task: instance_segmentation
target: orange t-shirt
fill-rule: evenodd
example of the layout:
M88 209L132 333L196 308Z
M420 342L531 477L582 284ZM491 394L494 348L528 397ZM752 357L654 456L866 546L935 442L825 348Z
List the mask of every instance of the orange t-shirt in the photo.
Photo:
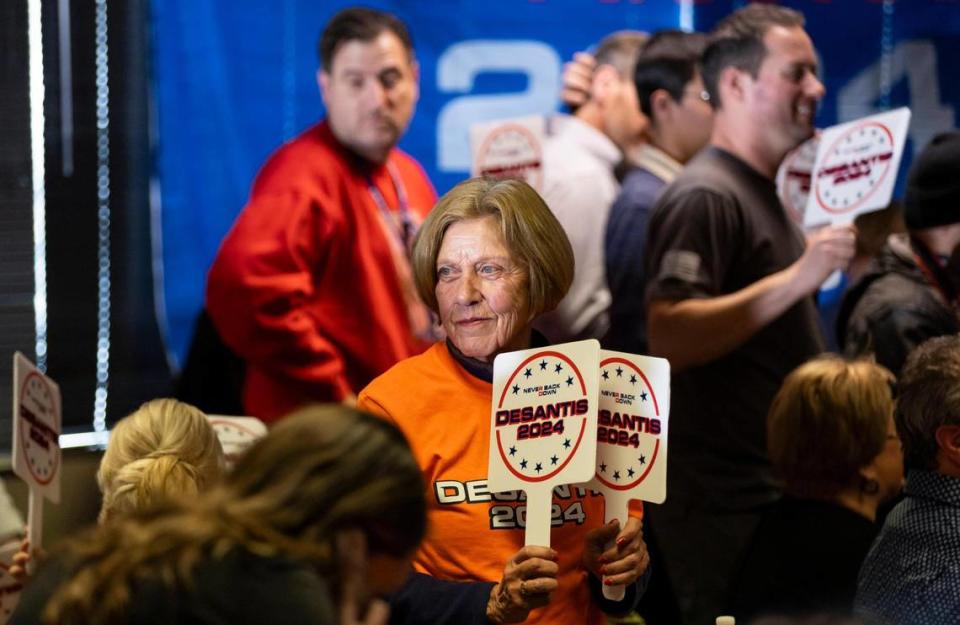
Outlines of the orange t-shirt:
M359 407L395 423L409 440L427 486L429 525L427 536L413 562L416 570L444 580L499 582L506 562L524 546L525 503L517 492L490 494L487 485L492 385L471 375L456 362L442 341L422 354L404 360L373 381L359 394ZM558 588L549 605L532 612L526 624L577 625L606 623L603 614L591 599L586 570L580 565L587 531L603 524L603 497L572 485L554 489L551 547L559 553Z

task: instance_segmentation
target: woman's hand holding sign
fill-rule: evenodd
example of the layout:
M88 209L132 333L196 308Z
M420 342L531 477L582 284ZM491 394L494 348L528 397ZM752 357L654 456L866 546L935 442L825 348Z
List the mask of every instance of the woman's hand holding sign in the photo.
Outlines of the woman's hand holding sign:
M524 546L506 564L501 581L491 591L486 613L488 621L495 624L516 623L525 621L530 611L548 604L552 593L559 587L556 578L559 568L557 561L557 552L547 547L533 546Z
M604 584L611 586L632 584L646 572L650 561L646 546L642 536L642 521L630 516L622 530L618 521L614 520L587 533L582 563L585 568L599 578L604 577Z

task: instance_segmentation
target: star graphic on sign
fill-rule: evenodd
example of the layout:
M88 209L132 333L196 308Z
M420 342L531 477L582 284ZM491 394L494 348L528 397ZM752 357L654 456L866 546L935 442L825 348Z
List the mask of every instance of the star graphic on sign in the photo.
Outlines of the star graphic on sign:
M641 465L645 465L646 464L646 460L644 455L641 455L638 459Z
M569 439L565 439L564 444L564 448L569 449L571 445L571 440Z
M551 458L551 463L552 465L556 465L558 461L558 456L554 455Z
M517 385L515 384L512 388L513 393L516 394L518 393L520 389L519 385Z
M546 360L542 360L539 364L541 370L545 370L548 364Z
M631 385L636 384L637 380L637 379L636 375L631 374L630 379L630 381Z
M520 463L520 465L522 469L526 469L527 467L528 462L524 459L522 459Z
M602 376L604 380L608 380L609 379L609 375L607 370L603 370L602 375Z
M572 386L573 384L573 380L572 376L569 376L566 381L566 382L568 386Z
M635 473L631 466L629 469L628 467L628 477L633 477Z
M618 366L616 370L617 376L618 377L622 377L623 370L622 368Z
M606 464L601 463L600 468L601 473L605 473L606 471Z
M647 401L647 393L644 391L642 391L640 395L642 401Z
M619 480L620 478L620 473L619 471L615 471L613 475L613 477L615 480Z
M516 448L513 446L511 446L509 450L509 454L510 456L514 456L516 452Z
M562 370L563 369L562 364L559 363L555 365L555 373L560 373Z
M542 467L541 463L536 463L535 469L538 473L542 471Z
M524 374L525 376L525 377L529 378L532 374L531 369L529 368L527 368Z

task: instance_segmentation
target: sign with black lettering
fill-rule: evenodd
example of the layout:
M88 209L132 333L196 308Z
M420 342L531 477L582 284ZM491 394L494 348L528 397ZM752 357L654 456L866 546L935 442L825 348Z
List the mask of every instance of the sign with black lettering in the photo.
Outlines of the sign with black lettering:
M811 187L804 216L804 225L809 227L827 224L850 223L856 215L884 208L889 204L895 185L896 177L906 140L911 114L909 108L905 107L828 128L822 133L811 178Z
M594 339L544 348L504 353L497 356L494 366L488 481L491 492L524 490L527 497L526 543L549 547L553 488L558 485L585 482L593 476L596 442L599 343Z

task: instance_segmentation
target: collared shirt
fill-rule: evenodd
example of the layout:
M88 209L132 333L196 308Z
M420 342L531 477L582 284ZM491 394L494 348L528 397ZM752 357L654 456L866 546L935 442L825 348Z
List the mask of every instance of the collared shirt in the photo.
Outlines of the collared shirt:
M885 623L900 625L954 624L960 622L960 479L928 471L913 470L908 474L904 500L891 511L860 572L855 606L858 613L874 617Z
M554 343L590 338L601 338L606 332L608 324L607 310L611 301L604 274L603 238L609 210L620 188L614 173L622 158L619 148L602 132L575 117L558 115L549 119L550 135L545 143L543 152L544 178L541 195L564 229L570 241L575 257L574 280L566 296L554 311L541 316L534 325Z
M664 151L650 144L645 144L631 155L632 164L636 166L627 173L621 190L610 211L604 238L605 266L606 278L611 297L608 332L602 342L605 348L637 354L647 353L645 288L647 279L644 269L644 258L649 218L660 192L679 174L683 166Z
M683 164L677 161L670 154L649 143L642 145L630 155L633 164L652 173L668 185L673 181L683 168Z

